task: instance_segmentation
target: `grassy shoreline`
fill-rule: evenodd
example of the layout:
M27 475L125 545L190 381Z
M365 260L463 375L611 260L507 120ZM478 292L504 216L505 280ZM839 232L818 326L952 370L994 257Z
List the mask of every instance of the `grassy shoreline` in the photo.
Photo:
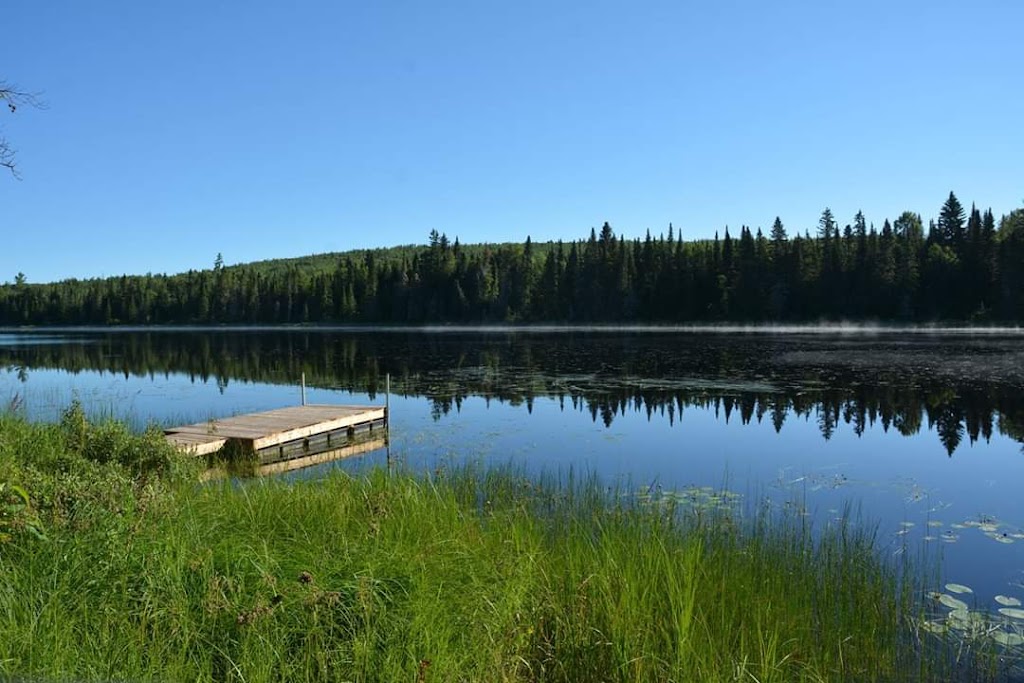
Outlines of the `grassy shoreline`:
M947 651L916 639L923 570L881 556L869 528L849 520L813 534L801 517L734 516L728 509L684 508L671 499L611 495L597 480L544 482L507 472L372 473L360 478L337 473L317 482L252 481L197 484L198 466L167 449L158 433L134 434L118 422L91 426L73 407L59 425L32 424L14 415L0 416L0 481L7 485L0 548L0 676L50 680L711 681L937 680L954 676Z

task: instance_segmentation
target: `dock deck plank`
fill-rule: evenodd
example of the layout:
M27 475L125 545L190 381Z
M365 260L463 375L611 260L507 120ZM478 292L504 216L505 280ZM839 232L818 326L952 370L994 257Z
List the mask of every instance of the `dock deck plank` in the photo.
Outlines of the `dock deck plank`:
M325 433L386 419L386 410L383 406L317 405L305 405L231 417L176 427L165 430L166 439L181 450L198 455L204 455L215 452L229 440L239 441L247 448L258 450Z

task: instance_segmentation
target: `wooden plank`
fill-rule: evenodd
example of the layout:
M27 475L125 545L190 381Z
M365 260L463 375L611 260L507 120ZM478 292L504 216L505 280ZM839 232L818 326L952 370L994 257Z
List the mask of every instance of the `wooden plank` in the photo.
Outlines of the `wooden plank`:
M216 451L228 440L236 440L255 450L259 450L325 433L385 420L385 408L377 406L346 406L308 405L291 407L186 425L165 430L166 438L181 449L198 455Z
M261 429L259 430L290 429L312 425L350 415L359 415L375 408L371 407L334 409L328 407L311 407L307 406L232 417L173 428L166 431L173 432L222 433L228 430Z
M312 425L322 421L369 412L373 412L379 409L368 407L361 410L336 410L322 409L275 411L238 416L177 427L167 430L168 432L187 431L202 433L210 433L214 430L228 428L233 426L242 427L295 427Z
M169 432L172 434L179 434L208 435L212 438L227 437L250 438L255 438L267 434L270 429L253 427L249 428L230 425L223 425L212 431L190 428Z
M253 443L253 448L260 449L286 442L307 437L317 433L339 429L363 422L384 418L384 408L374 410L369 410L361 414L350 415L310 425L306 425L289 430L267 435L261 438L255 439Z
M218 439L203 437L199 437L191 435L173 434L175 435L168 435L168 439L177 443L188 444L202 444L216 442L223 442L227 439L222 438Z
M226 443L226 439L219 439L204 441L179 441L172 435L167 438L175 447L191 455L200 456L208 455L217 451Z

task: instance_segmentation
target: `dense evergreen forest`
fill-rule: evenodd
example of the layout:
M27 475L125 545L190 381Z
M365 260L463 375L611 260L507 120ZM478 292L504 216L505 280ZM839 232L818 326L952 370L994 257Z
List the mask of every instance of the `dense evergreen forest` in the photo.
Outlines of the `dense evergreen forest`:
M951 191L937 218L925 226L920 215L909 211L877 228L860 212L844 228L827 207L813 232L790 235L777 217L767 235L744 226L734 235L727 228L712 240L679 240L671 224L665 234L626 241L606 223L583 241L536 244L464 245L432 230L427 246L360 251L225 267L219 255L212 269L175 275L128 276L30 285L20 272L14 283L0 287L0 325L223 324L507 322L738 322L839 320L1009 322L1024 321L1024 208L1012 211L997 222L991 210L966 209Z

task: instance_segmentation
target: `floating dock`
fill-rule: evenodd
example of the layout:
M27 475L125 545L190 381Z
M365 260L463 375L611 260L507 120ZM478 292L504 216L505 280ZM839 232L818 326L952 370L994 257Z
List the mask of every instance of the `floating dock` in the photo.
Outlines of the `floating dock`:
M258 466L256 473L261 476L276 474L348 458L387 448L387 440L383 437L372 437L365 440L357 440L350 445L305 455L274 461L268 461Z
M374 436L377 431L387 440L387 406L302 405L198 423L165 430L166 439L180 450L198 456L205 456L216 452L231 441L246 452L255 453L263 463L279 462L348 446L353 438L359 435Z

